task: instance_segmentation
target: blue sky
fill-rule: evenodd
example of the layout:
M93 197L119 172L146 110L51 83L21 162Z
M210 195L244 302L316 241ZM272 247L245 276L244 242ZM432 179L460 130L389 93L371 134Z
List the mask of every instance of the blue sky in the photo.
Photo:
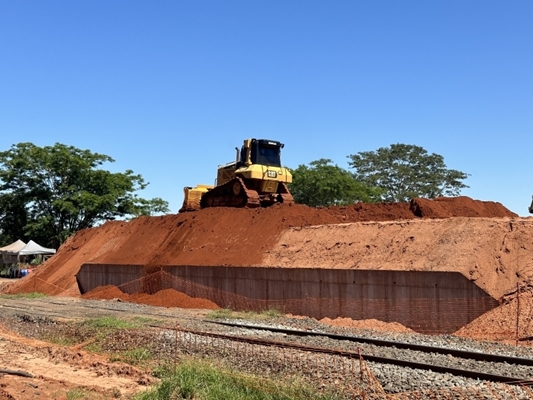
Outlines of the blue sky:
M533 1L467 1L150 1L117 0L97 1L0 1L0 151L22 141L44 146L59 142L111 156L117 161L105 167L113 171L133 170L151 184L138 194L145 198L160 197L168 201L174 213L182 206L182 187L213 183L218 165L234 160L234 148L250 137L274 139L284 143L283 164L294 168L320 158L329 158L345 169L348 155L398 143L413 144L443 156L448 167L470 173L462 193L475 199L499 202L524 217L533 192L531 155L533 112Z

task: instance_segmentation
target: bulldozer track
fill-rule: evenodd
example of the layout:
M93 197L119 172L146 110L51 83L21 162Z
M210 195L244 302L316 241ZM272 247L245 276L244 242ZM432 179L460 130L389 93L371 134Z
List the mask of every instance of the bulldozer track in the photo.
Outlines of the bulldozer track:
M202 196L201 203L201 208L218 207L237 207L256 208L261 206L259 196L256 191L248 189L240 177L236 177L231 180L221 185L214 188Z
M218 207L235 207L256 208L272 204L272 201L268 201L258 194L257 190L249 189L241 177L235 177L229 181L212 189L203 195L200 202L201 208ZM285 183L281 182L279 184L280 191L277 194L279 203L288 204L294 203L294 199ZM274 199L273 204L277 203Z
M294 203L294 199L289 190L287 186L284 182L280 182L281 189L279 193L281 197L283 205L284 204L292 204Z

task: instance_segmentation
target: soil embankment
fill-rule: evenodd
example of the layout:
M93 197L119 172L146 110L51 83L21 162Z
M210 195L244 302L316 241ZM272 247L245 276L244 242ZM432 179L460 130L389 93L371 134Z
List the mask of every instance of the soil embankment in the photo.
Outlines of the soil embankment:
M283 205L262 209L211 208L195 212L157 217L143 217L127 222L109 222L99 227L80 231L68 240L46 264L4 291L11 293L37 291L52 295L80 296L75 277L83 263L128 264L145 265L147 269L164 265L224 265L241 266L266 265L288 265L285 261L291 258L279 250L288 237L281 235L290 228L287 234L295 233L299 227L360 223L349 227L345 225L305 230L342 244L359 241L355 248L364 249L368 246L384 247L383 251L374 253L375 257L367 258L359 251L344 255L341 263L346 268L352 268L358 263L384 269L384 265L392 265L391 254L399 256L403 247L408 246L409 257L399 264L403 268L410 269L414 265L424 265L428 268L434 267L440 253L449 270L457 270L459 260L473 270L473 279L479 279L480 270L486 267L475 254L486 251L481 238L477 242L481 247L470 246L466 254L459 253L462 248L453 247L454 242L461 243L466 249L473 239L471 235L479 236L487 229L500 232L503 252L508 248L512 252L522 247L526 253L531 247L531 240L526 231L527 219L520 219L499 203L478 201L464 197L431 200L415 199L409 203L359 204L344 207L312 208L301 205ZM333 254L330 249L318 247L311 249L304 244L300 252L309 250L315 266L330 267L325 261ZM502 272L511 276L516 268L507 264L512 255L502 260ZM509 235L509 226L525 225L517 234ZM427 249L433 249L434 264L427 264ZM444 226L431 219L450 219ZM434 229L433 234L419 234L420 229L427 233ZM292 258L294 262L305 264L301 259ZM342 259L342 251L334 256ZM317 238L308 243L319 243ZM447 259L443 255L452 252ZM518 222L509 222L512 217Z
M415 271L457 271L470 279L496 299L516 288L516 284L533 276L533 219L509 218L463 218L370 222L290 228L282 233L276 245L265 254L262 264L266 266L287 267L314 267L340 269L369 269Z

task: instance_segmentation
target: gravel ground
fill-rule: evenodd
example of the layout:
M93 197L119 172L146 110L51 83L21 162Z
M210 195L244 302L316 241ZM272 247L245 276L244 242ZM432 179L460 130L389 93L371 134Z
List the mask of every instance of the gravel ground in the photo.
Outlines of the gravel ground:
M270 340L285 341L314 347L333 348L371 355L442 366L476 371L493 374L520 378L533 381L533 367L462 359L443 354L431 353L338 340L317 336L292 336L281 333L274 333L266 331L240 328L232 328L228 331L237 336L262 337ZM431 389L443 389L451 387L462 388L471 388L473 392L484 393L487 382L452 375L391 365L369 362L370 368L387 393L398 393ZM446 348L456 350L484 352L489 354L506 355L528 358L533 358L533 349L513 347L492 343L482 343L449 335L443 336L432 336L401 333L358 331L356 335L362 337ZM312 319L290 319L282 323L258 323L257 326L271 326L277 328L308 330L348 335L346 330L319 325ZM521 388L500 385L498 391L506 391L530 398ZM253 322L238 320L227 320L229 322L253 325Z
M401 349L393 347L386 347L370 344L339 340L317 336L304 337L287 335L283 333L272 333L259 330L236 328L234 333L238 335L264 337L317 347L337 348L354 352L360 350L363 354L409 361L477 371L479 372L520 378L524 380L533 380L533 366L528 366L490 362L485 362L454 357L450 355L437 353L429 353L406 349ZM454 350L470 351L498 355L505 355L533 359L533 352L528 348L522 348L499 345L493 343L489 346L485 343L481 343L461 338L449 336L435 336L417 335L419 340L415 341L412 335L396 333L392 335L388 333L378 332L362 334L357 333L358 337L395 341L443 348ZM295 326L271 324L272 328L279 328L294 329ZM315 329L314 332L339 333L339 330ZM253 325L245 321L230 321L237 323ZM345 336L352 336L356 338L352 333ZM269 325L256 324L260 326L267 326ZM410 340L405 340L407 335ZM486 351L488 347L491 351Z
M292 350L275 351L270 348L231 343L220 339L209 339L193 336L186 337L170 327L178 326L185 329L290 342L315 347L324 347L356 351L360 348L362 353L466 369L471 369L494 374L520 377L533 380L533 368L529 367L464 360L445 355L424 353L410 350L383 347L313 336L299 337L259 330L236 328L205 322L206 311L163 308L116 301L84 300L69 298L18 299L0 297L0 322L21 334L35 338L44 338L64 333L76 338L79 343L87 339L82 332L65 322L82 318L109 315L120 317L140 316L154 319L154 327L145 329L122 330L102 342L102 351L118 352L143 345L158 358L172 360L193 353L211 357L243 370L265 374L285 374L292 372L305 375L321 387L340 387L356 390L364 390L368 398L385 398L385 393L398 398L423 398L528 399L533 397L533 391L515 386L501 385L444 374L370 362L361 364L372 372L361 371L359 363L333 356L315 356ZM345 329L322 324L313 319L279 317L255 323L262 326L269 325L284 328L352 335L385 340L390 340L469 351L475 351L533 359L533 349L521 346L515 347L496 343L482 342L446 335L431 336L418 334ZM249 320L232 320L237 323L254 324ZM381 385L375 385L374 376ZM348 377L354 385L347 384Z

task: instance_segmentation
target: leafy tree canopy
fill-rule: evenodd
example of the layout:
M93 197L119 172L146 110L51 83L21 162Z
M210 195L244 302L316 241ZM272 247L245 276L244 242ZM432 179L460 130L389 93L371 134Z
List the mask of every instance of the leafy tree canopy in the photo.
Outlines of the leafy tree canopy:
M97 168L107 162L115 162L108 156L57 143L53 146L39 147L31 143L18 143L0 154L0 230L2 242L13 241L17 239L32 239L45 246L57 248L68 236L81 229L92 227L104 221L119 218L127 218L169 212L168 203L159 198L149 200L138 197L135 192L143 189L147 186L142 177L129 170L122 173L113 173Z
M356 171L352 174L356 180L370 186L382 188L384 192L382 200L395 202L408 201L414 197L434 198L441 196L455 196L459 194L461 189L469 187L462 182L469 175L457 170L447 169L442 156L434 153L430 154L423 148L419 146L402 144L393 144L388 147L382 147L375 151L367 151L348 156L351 160L348 165Z
M357 182L353 177L350 172L341 168L336 165L331 165L332 160L328 159L320 159L315 161L310 162L308 166L304 165L300 165L295 169L291 171L293 175L293 182L290 187L290 191L294 198L296 203L305 204L311 206L326 206L351 204L359 201L368 202L374 202L379 200L381 192L379 189L369 187L364 184Z

